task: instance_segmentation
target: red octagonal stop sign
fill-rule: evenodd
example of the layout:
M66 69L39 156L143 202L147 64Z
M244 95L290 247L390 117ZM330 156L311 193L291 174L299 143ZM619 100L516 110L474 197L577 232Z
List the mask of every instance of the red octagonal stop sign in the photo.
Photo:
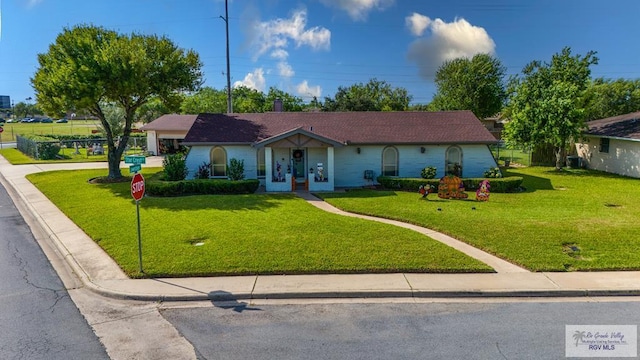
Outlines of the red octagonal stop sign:
M133 198L137 201L141 200L144 195L145 191L145 182L143 177L140 173L136 173L133 177L131 183L131 193Z

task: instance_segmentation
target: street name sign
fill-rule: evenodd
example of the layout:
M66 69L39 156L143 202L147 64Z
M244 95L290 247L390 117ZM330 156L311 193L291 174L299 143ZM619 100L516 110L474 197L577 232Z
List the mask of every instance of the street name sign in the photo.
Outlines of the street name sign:
M130 156L125 156L124 162L127 164L133 164L138 165L147 163L146 162L146 158L145 156L135 155L128 155Z
M130 174L134 174L140 172L141 170L141 166L140 164L136 164L134 165L130 165L129 169L130 173Z

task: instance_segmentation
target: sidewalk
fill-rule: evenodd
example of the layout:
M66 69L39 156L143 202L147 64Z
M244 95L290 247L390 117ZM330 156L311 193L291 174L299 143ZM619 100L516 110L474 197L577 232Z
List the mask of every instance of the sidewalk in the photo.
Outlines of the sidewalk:
M59 258L50 260L54 265L63 257L84 286L102 295L114 298L156 301L323 298L425 297L470 297L611 296L640 295L640 272L599 272L533 273L442 234L423 228L398 222L346 213L337 209L307 193L298 193L313 205L325 210L348 216L356 216L406 227L422 233L457 249L492 266L497 272L490 274L417 274L413 273L333 275L279 275L194 278L129 279L103 250L56 207L26 179L25 175L35 172L66 169L107 168L106 163L88 163L12 165L0 156L0 182L4 185L24 216L33 219L34 235L44 234L42 241L49 241L57 251ZM145 166L162 166L162 157L149 157Z

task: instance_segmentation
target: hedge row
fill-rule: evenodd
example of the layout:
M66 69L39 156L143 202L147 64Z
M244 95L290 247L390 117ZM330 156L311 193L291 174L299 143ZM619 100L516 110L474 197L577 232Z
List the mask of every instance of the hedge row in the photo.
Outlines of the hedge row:
M149 181L146 185L146 193L152 196L167 197L189 195L214 194L250 194L255 192L261 183L257 179L236 181L212 179L192 179L194 180L170 181Z
M406 191L417 192L420 186L427 184L434 186L437 190L440 179L405 178L401 178L380 176L377 180L384 188L401 190ZM521 187L523 181L522 177L514 177L496 178L488 179L491 186L491 192L500 193L517 192ZM485 180L485 178L463 178L463 182L466 190L471 191L477 189L481 181Z

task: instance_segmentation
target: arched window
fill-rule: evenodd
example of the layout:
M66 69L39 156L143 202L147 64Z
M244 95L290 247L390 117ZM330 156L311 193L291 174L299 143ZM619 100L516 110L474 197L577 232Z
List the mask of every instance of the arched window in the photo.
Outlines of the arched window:
M257 176L260 177L265 177L266 175L265 154L265 149L264 147L257 149Z
M382 158L382 176L398 176L399 172L398 167L398 161L399 161L397 148L392 147L387 147L383 149Z
M223 177L227 176L226 172L227 162L227 158L226 151L221 147L216 147L211 150L210 158L211 156L211 171L213 177Z
M460 177L462 177L463 162L462 151L460 147L456 146L452 146L447 149L446 154L446 174L454 175Z

